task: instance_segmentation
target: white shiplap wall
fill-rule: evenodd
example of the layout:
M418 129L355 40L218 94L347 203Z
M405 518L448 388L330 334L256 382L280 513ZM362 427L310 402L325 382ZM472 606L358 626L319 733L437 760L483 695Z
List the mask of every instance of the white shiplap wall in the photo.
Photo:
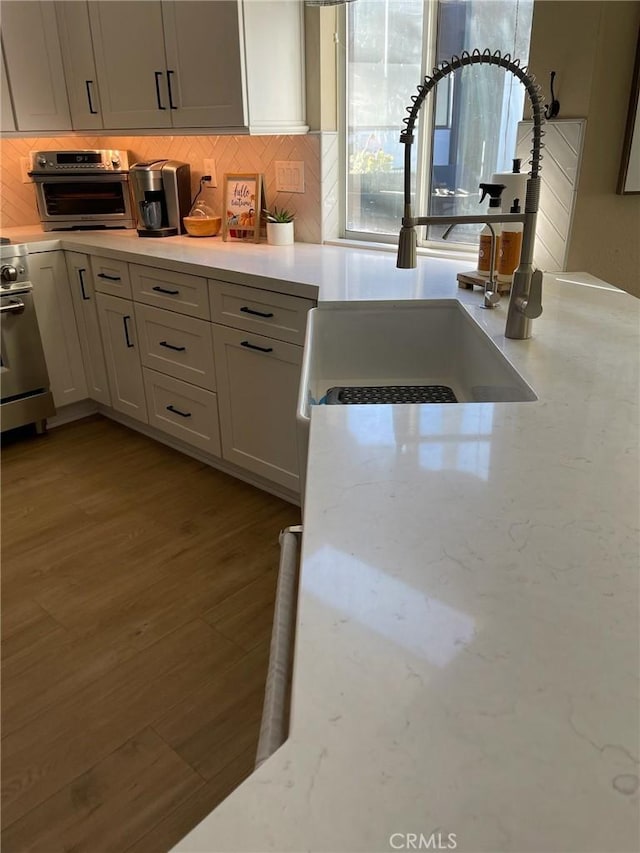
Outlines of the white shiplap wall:
M538 217L534 261L537 267L548 272L565 271L578 184L583 143L586 125L586 119L565 119L546 122L544 126L545 135L543 141L545 145L540 173L541 181L540 207ZM517 155L523 162L523 172L530 158L532 121L523 121L518 124Z

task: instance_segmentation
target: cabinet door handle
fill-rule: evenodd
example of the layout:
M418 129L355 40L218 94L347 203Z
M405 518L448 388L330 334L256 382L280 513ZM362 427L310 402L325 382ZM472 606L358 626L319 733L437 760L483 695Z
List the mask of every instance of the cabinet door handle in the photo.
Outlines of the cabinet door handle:
M172 87L171 75L175 74L173 70L167 70L167 80L169 100L170 109L175 110L179 109L173 104Z
M172 405L165 406L167 410L184 418L188 418L191 417L191 413L187 413L183 412L176 408Z
M166 341L160 341L159 344L161 346L178 352L182 352L186 350L186 346L175 346L171 344Z
M88 102L89 110L90 114L98 114L98 110L94 109L92 101L91 88L93 84L94 80L86 80L85 82L87 98Z
M161 77L163 72L159 71L154 72L155 78L155 84L157 100L158 110L166 110L166 107L162 105L161 99L159 78Z
M267 348L258 346L252 344L247 341L242 341L241 346L262 352L269 353L273 351L273 348L269 347Z
M111 281L121 281L121 277L119 276L113 276L103 273L98 273L97 276L99 278Z
M178 290L171 290L164 288L160 286L153 286L152 289L154 291L169 295L179 295L180 291Z
M124 331L125 335L126 344L128 348L133 348L134 346L130 339L128 325L127 321L131 319L130 315L124 315L123 318Z
M267 313L258 311L245 306L241 308L240 307L240 311L248 314L258 316L262 318L270 318L274 317L274 312L269 312Z
M79 268L78 273L82 298L82 299L86 301L90 301L90 297L86 295L84 280L84 274L87 270L83 268Z

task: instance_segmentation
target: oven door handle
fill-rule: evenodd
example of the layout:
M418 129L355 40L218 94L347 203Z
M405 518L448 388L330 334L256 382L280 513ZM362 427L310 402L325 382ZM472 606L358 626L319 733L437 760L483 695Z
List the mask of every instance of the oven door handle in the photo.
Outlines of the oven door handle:
M0 313L22 313L25 309L25 305L23 301L18 299L15 299L8 304L0 306Z

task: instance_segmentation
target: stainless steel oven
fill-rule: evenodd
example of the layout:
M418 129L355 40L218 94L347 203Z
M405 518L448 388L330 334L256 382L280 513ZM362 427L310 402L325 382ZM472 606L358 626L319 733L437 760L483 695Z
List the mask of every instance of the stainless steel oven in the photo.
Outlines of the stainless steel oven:
M134 228L136 223L132 208L129 174L128 155L126 151L112 150L83 150L32 151L30 176L34 182L37 206L44 231L75 229L121 228Z
M25 246L0 246L0 428L1 432L34 422L39 432L44 430L46 418L55 414L53 399L49 387L49 379L33 301L32 285L28 277L26 251Z

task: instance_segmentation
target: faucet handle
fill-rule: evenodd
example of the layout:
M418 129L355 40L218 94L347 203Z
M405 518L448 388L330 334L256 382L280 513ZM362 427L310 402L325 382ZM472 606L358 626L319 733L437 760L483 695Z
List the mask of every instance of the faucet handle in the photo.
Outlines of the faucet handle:
M523 309L523 314L529 319L536 319L543 313L542 300L542 290L543 272L537 268L532 274L528 294Z

